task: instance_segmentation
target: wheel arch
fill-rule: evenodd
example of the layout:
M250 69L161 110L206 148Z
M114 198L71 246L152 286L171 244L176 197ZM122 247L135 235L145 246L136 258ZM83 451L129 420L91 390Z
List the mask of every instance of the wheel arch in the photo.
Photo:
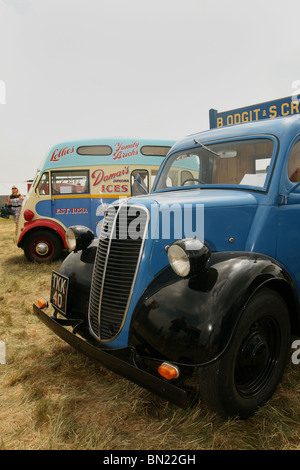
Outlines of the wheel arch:
M247 305L252 298L259 291L263 288L268 288L278 293L286 303L288 309L290 322L291 326L291 331L293 335L300 335L300 313L299 304L296 291L291 280L289 283L286 279L278 278L272 278L267 281L262 283L254 289L247 301Z
M29 235L40 230L47 230L56 236L61 244L61 248L68 248L66 243L65 236L65 229L57 223L47 220L42 219L31 223L25 226L21 234L17 243L18 247L23 248L26 240Z
M299 308L296 290L291 278L284 268L275 260L265 255L260 254L244 253L216 253L212 255L207 267L194 278L184 279L174 276L170 268L158 276L152 286L148 286L143 297L134 312L131 327L133 335L132 343L144 356L162 357L174 362L180 363L180 357L185 356L188 363L201 366L212 362L225 353L233 338L240 322L243 317L243 313L249 302L263 287L271 289L283 298L288 308L291 327L293 333L300 331Z
M210 408L223 416L228 417L238 416L244 420L253 414L271 398L282 376L286 364L288 352L290 348L291 335L288 305L283 296L274 285L263 283L250 297L240 315L238 321L235 325L234 333L225 350L215 361L202 368L198 369L200 383L199 390L200 397Z

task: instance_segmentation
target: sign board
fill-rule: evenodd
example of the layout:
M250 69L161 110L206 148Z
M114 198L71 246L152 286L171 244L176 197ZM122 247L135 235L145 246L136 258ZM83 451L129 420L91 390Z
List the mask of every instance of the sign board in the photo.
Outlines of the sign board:
M288 116L300 113L300 95L294 95L292 96L258 104L223 112L219 113L214 109L210 109L209 114L210 124L210 128L215 128L239 124L251 122L265 119Z

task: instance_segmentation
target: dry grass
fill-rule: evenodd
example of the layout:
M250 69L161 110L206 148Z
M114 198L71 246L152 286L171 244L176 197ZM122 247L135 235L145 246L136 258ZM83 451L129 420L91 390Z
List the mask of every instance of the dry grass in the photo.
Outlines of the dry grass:
M22 252L13 244L14 226L12 222L0 218L0 265L1 273L0 296L0 339L6 344L6 364L0 364L0 450L59 449L72 450L76 449L119 450L190 450L261 449L265 450L280 449L300 449L300 373L299 366L290 365L277 392L270 402L253 417L246 421L231 420L225 421L211 413L203 405L184 411L105 369L96 365L64 343L45 327L32 313L32 304L38 296L48 297L51 271L58 268L59 262L49 266L38 265L27 262Z

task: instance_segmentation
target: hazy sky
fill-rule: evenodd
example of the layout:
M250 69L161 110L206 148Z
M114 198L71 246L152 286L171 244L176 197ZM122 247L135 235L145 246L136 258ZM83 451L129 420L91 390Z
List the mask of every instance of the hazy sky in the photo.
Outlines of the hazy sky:
M210 107L222 111L293 95L296 81L300 81L299 26L300 0L16 0L0 0L0 181L21 181L32 179L48 148L58 142L73 139L120 136L177 139L209 127L208 117ZM6 91L3 105L3 85Z

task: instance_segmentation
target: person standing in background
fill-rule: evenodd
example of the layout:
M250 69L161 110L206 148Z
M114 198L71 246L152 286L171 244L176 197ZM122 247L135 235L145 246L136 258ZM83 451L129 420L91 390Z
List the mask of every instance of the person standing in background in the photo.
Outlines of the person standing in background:
M12 186L12 193L8 198L6 204L6 206L10 207L15 222L16 222L24 197L21 193L20 195L18 188L16 186Z

